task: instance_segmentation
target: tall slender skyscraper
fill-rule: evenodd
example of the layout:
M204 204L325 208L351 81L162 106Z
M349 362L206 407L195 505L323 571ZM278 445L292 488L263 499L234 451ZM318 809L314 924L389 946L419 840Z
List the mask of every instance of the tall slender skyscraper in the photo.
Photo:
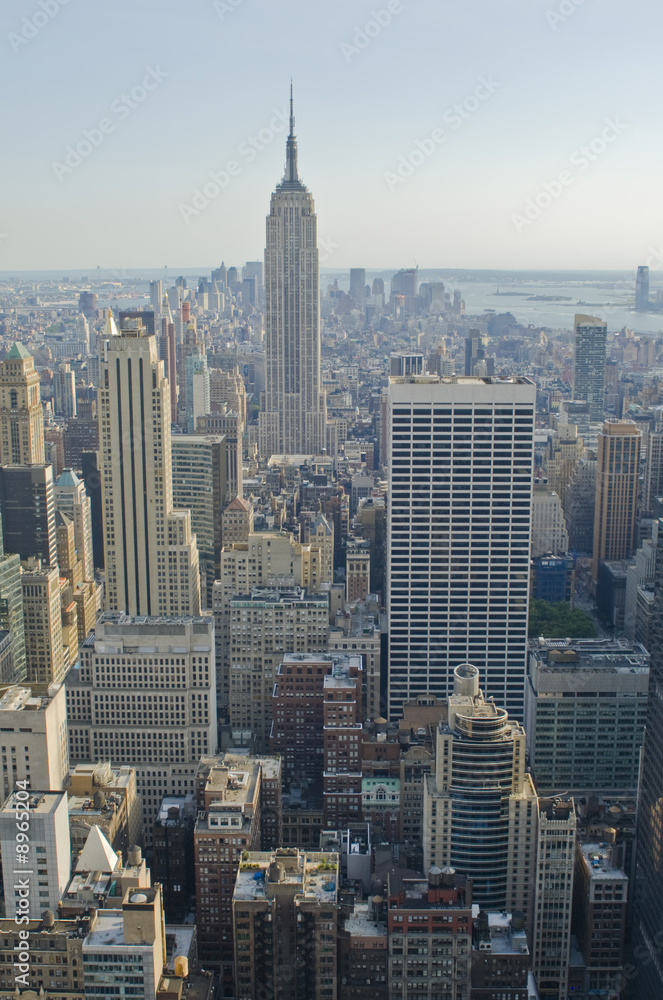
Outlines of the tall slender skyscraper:
M357 307L361 309L365 306L366 294L366 273L364 268L350 268L350 294L354 300Z
M263 457L281 453L300 454L320 454L325 446L326 424L326 402L320 378L319 264L317 244L317 220L312 196L298 177L297 152L291 91L291 108L285 175L272 196L266 231L265 274L266 387L265 411L259 415L259 450Z
M0 465L40 465L44 463L44 436L43 413L40 394L40 378L34 367L33 357L21 343L15 343L4 361L0 362Z
M56 413L70 419L77 416L76 381L75 373L68 362L63 362L54 374L54 401Z
M575 343L574 398L587 401L589 408L589 420L594 421L603 420L605 408L605 378L607 323L599 318L577 314L574 323Z
M649 305L649 266L639 266L637 270L636 279L635 306L636 311L646 311Z
M164 374L164 362L158 360L156 337L148 334L140 318L125 320L119 336L109 338L107 359L102 366L99 400L107 611L125 611L129 615L200 615L198 551L189 510L173 510L171 462L170 389Z
M592 573L594 580L598 578L600 560L611 561L623 560L634 553L636 546L641 433L634 421L618 421L606 421L598 437Z
M481 670L481 686L517 720L523 718L526 661L535 386L528 378L411 376L391 377L387 395L388 458L390 485L388 529L389 716L398 719L404 703L428 692L444 699L452 690L454 668L467 661Z

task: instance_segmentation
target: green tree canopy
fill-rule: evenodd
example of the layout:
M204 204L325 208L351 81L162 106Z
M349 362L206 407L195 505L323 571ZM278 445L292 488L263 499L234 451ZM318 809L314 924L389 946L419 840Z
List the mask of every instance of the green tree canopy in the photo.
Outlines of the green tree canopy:
M528 634L531 639L540 636L548 638L595 638L597 634L594 624L590 616L580 609L573 609L565 602L552 603L537 599L531 599L529 609L529 623Z

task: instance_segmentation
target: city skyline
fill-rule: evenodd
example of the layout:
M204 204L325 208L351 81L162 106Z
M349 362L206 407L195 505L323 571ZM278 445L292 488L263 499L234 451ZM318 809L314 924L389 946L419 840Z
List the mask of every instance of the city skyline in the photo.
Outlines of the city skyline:
M254 259L262 247L261 196L282 164L282 141L287 131L287 85L293 76L301 134L307 137L306 183L317 192L322 249L340 265L415 258L421 266L457 264L481 267L623 267L644 261L660 243L651 163L656 162L661 141L648 124L657 111L651 77L658 12L639 4L626 11L613 2L596 12L582 4L536 4L527 13L513 0L494 8L483 0L457 9L399 0L361 11L345 0L337 5L331 30L321 11L282 19L262 0L217 0L203 6L196 21L148 0L136 8L121 0L112 23L102 25L97 13L50 0L54 15L40 14L27 6L1 14L8 54L2 69L16 96L7 111L7 134L26 133L21 143L5 150L6 175L16 194L0 221L0 268L76 267L91 257L101 267L137 267L175 252L187 266L203 259L214 260L232 246L240 257ZM589 49L621 69L598 80ZM90 41L101 29L112 58L101 64ZM244 87L232 89L239 73L244 80L247 53L261 53ZM141 240L126 241L128 230L139 213ZM218 113L206 94L231 94ZM52 116L43 97L47 87L59 110ZM353 199L338 180L352 176ZM134 33L127 36L125 16L130 14ZM437 59L441 39L445 44L444 64ZM651 30L638 31L644 17ZM196 73L188 72L195 51Z

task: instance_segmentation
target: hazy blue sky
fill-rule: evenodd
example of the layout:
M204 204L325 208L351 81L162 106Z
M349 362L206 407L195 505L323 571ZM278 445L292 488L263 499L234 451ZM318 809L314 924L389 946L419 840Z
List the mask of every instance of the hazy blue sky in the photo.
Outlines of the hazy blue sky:
M3 196L0 217L0 270L43 268L201 267L262 257L270 192L283 173L285 134L277 114L286 108L290 75L294 78L300 173L314 194L327 266L400 266L494 268L610 268L663 265L661 82L662 9L647 0L413 0L337 1L221 0L7 0L0 12ZM218 194L210 175L224 171L230 160L235 164ZM65 152L83 142L80 163ZM208 184L209 204L192 200Z

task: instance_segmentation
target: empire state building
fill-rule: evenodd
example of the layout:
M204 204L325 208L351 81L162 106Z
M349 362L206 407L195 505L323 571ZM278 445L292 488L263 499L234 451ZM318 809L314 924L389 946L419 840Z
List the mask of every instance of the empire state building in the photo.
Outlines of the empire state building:
M279 454L321 454L325 446L326 424L326 400L320 384L320 329L319 264L317 244L317 222L312 195L298 177L297 152L291 91L290 106L290 129L287 141L287 157L284 177L272 195L266 227L265 282L266 376L265 411L259 414L259 450L263 457Z

